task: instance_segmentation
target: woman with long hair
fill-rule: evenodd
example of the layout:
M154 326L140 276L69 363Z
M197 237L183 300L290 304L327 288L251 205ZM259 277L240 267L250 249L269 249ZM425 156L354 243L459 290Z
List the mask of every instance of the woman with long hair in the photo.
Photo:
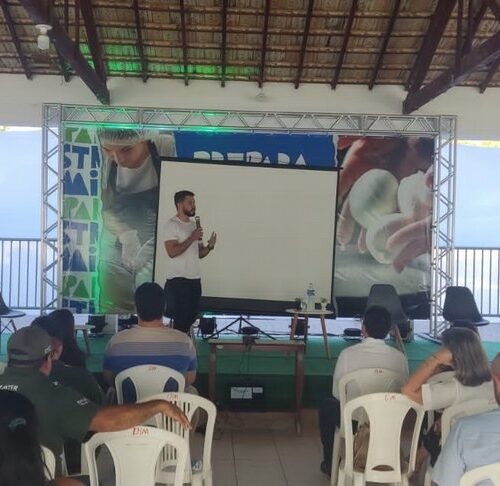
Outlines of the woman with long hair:
M423 404L426 409L430 410L443 409L458 403L475 398L494 398L494 392L488 360L478 335L468 328L452 327L442 333L442 347L428 358L409 378L402 389L402 393L418 403ZM442 379L435 379L428 383L429 378L443 371L449 371L442 374Z
M75 336L75 322L74 317L71 311L67 309L57 309L49 314L49 316L52 320L59 336L60 336L63 342L63 350L59 360L67 365L86 368L86 355L78 346Z
M494 399L495 395L488 359L482 346L478 333L465 327L452 327L442 333L442 347L432 355L411 375L402 389L402 393L406 395L411 399L423 405L426 410L441 410L459 403L478 398ZM434 420L432 428L422 437L423 443L417 455L417 471L423 463L426 457L430 454L430 463L434 465L441 451L440 442L441 434L440 413Z
M82 486L81 482L68 478L61 478L51 481L46 479L48 471L44 462L38 436L36 412L32 403L24 396L12 391L0 390L0 485L5 486L45 486L49 485L60 486Z

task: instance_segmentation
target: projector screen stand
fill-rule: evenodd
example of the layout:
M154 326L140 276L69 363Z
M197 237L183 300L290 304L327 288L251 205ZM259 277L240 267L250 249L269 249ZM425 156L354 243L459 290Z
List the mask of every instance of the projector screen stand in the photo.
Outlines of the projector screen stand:
M242 324L244 323L250 327L257 330L261 334L273 340L277 339L269 334L263 331L241 315L221 329L215 332L205 339L211 339L215 337L219 337L220 334L224 331L229 330L234 333L241 334ZM238 323L238 331L236 332L229 328L235 324Z

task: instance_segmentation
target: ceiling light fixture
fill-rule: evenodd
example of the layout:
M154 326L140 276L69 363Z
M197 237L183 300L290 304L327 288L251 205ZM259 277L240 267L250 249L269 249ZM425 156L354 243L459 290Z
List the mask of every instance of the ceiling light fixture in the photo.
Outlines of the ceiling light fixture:
M39 49L42 50L48 50L50 46L50 40L47 34L52 28L52 26L47 24L38 24L34 27L39 31L39 34L37 38L37 44Z

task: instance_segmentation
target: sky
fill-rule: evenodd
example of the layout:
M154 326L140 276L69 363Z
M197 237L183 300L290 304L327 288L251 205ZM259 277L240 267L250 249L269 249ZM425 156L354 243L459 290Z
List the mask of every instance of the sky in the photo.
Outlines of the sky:
M500 148L488 148L472 146L459 143L457 151L455 246L500 247ZM41 131L0 131L0 238L38 238L40 233Z

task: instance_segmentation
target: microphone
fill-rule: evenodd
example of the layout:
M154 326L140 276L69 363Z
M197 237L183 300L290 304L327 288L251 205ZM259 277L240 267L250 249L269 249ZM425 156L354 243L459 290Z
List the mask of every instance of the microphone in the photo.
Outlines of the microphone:
M195 219L196 229L201 229L201 225L200 218L199 216L195 216ZM200 237L199 239L201 242L202 238L202 237Z

